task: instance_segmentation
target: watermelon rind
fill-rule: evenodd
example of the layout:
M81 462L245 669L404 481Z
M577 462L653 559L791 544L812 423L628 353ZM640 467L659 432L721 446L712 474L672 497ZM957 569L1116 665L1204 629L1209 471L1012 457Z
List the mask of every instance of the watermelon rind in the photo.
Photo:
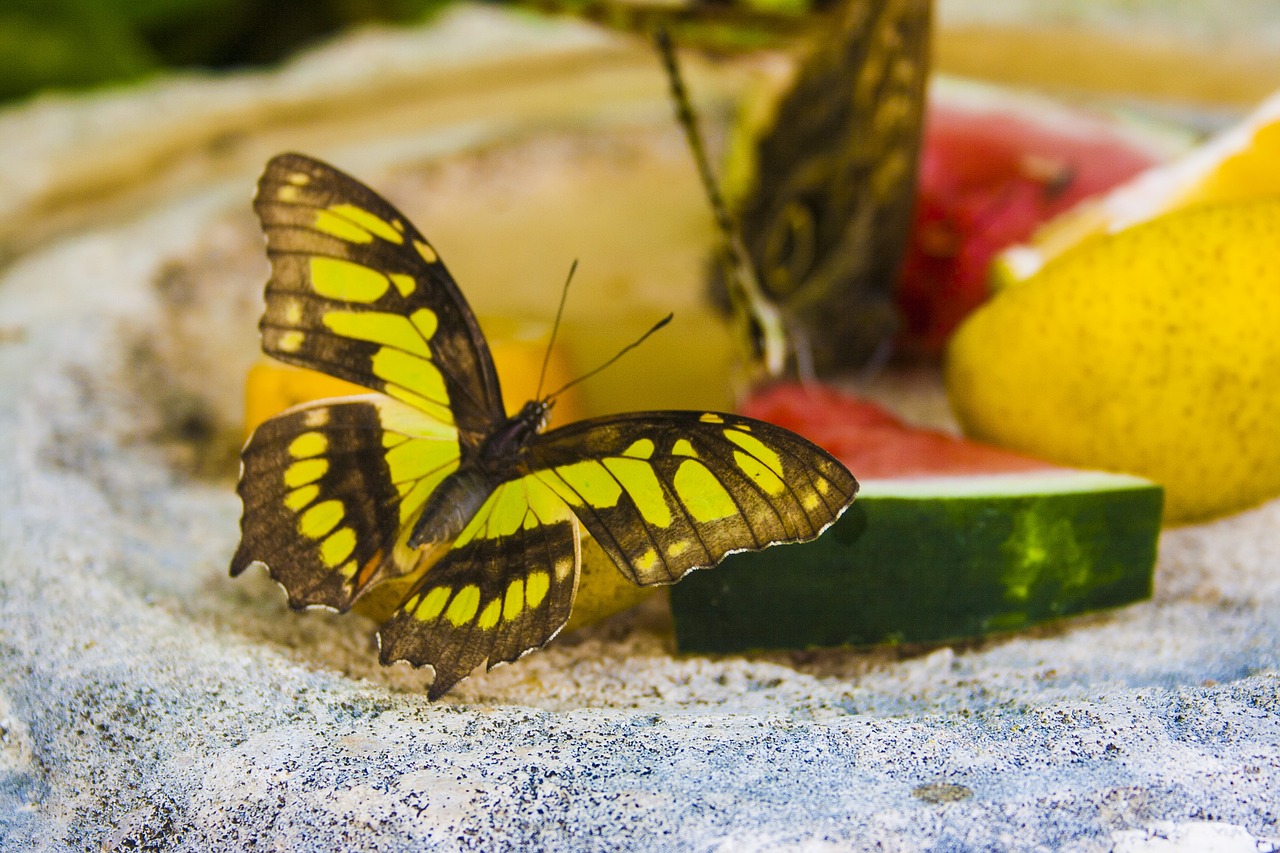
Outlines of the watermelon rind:
M1019 630L1068 616L1124 606L1151 597L1163 498L1161 487L1135 476L1050 468L1043 471L968 476L889 479L864 482L858 500L817 540L729 556L713 571L695 573L670 590L677 647L681 652L730 653L758 650L906 643L939 643Z

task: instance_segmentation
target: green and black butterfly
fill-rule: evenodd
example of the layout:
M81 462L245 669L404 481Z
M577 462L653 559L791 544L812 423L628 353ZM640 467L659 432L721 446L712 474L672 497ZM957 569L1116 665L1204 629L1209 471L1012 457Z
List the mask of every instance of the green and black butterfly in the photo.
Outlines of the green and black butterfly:
M731 217L710 177L673 58L666 54L679 108L725 238L724 263L714 268L712 296L737 319L748 362L771 378L793 373L823 375L860 368L891 343L899 321L892 299L910 228L922 128L932 0L844 0L824 37L801 65L789 90L777 102L771 121L750 149L750 163L732 171L753 175L753 184L730 193L739 200Z
M515 416L506 417L497 375L485 339L461 292L427 240L387 201L348 175L310 157L284 153L269 162L255 198L272 267L261 326L263 350L281 361L322 371L380 393L302 404L258 427L241 454L242 540L230 566L232 575L263 562L296 607L323 606L343 611L377 586L398 595L398 609L378 630L383 663L401 660L435 669L429 697L438 698L481 663L510 662L551 640L569 616L579 576L581 523L627 578L638 585L671 584L693 569L713 566L731 552L815 538L853 501L858 483L836 459L797 435L766 423L713 412L643 412L582 421L543 433L554 397L528 402Z

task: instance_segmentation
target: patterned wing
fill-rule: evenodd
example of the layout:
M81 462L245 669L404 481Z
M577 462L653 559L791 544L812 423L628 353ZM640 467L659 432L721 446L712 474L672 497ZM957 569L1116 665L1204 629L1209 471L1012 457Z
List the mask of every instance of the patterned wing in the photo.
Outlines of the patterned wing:
M324 606L344 611L372 585L415 569L420 555L402 545L410 523L439 482L457 467L460 452L455 428L423 411L377 394L303 405L267 421L257 429L244 449L238 490L244 505L241 542L231 564L231 575L238 575L254 562L265 563L272 577L286 589L291 607Z
M471 450L504 414L497 376L484 337L455 282L428 242L399 211L363 184L329 165L299 154L282 154L270 160L260 181L254 205L265 233L272 274L266 288L266 308L261 324L263 350L281 361L315 369L389 395L456 426L463 450Z
M404 660L416 666L431 665L435 673L428 696L435 700L487 659L489 667L513 660L547 643L568 620L577 586L580 559L578 525L565 503L536 477L526 475L499 485L455 541L450 551L426 573L396 614L379 629L382 663Z
M714 288L740 312L744 309L759 315L754 327L768 328L772 314L779 313L799 359L811 359L818 372L861 366L892 336L898 322L892 298L910 227L922 125L932 0L848 0L840 8L836 25L800 69L791 90L779 102L771 128L758 140L754 166L755 184L743 197L738 216L742 238L763 299L741 284L731 269Z
M532 476L565 501L626 577L638 585L671 584L693 569L714 566L728 553L815 538L851 504L858 488L856 480L835 458L800 436L770 424L722 413L646 412L574 423L536 438L526 453Z

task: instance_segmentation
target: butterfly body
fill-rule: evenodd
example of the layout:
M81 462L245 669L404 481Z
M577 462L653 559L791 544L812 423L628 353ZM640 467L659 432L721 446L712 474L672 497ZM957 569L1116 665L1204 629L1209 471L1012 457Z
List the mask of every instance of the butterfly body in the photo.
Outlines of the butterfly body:
M488 345L461 292L430 244L395 208L367 187L329 165L299 154L284 154L268 163L255 200L272 266L261 327L263 349L277 359L359 383L376 393L304 404L268 420L255 431L241 454L242 538L231 565L233 576L263 563L296 608L319 606L345 611L366 594L393 592L398 606L377 632L384 664L403 660L436 672L427 694L436 699L480 664L510 662L550 641L569 617L579 577L583 527L629 580L641 585L672 583L693 569L715 566L727 553L816 537L852 503L858 483L837 460L799 436L767 423L716 412L641 412L580 421L543 432L553 399L534 400L508 418Z
M431 543L451 542L458 536L495 489L514 474L527 475L529 468L521 459L528 442L545 428L551 404L545 401L528 401L517 414L500 423L483 440L471 458L464 458L456 471L448 475L428 498L407 542L409 547L418 548Z

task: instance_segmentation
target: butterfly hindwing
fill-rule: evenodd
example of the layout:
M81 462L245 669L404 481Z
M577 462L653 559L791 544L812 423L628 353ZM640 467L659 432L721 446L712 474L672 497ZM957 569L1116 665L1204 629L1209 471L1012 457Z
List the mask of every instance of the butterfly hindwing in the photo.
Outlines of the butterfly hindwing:
M418 556L402 547L403 532L437 484L458 466L459 450L455 429L427 414L388 398L373 395L321 402L298 407L261 424L243 450L239 491L244 504L241 542L230 567L236 576L254 562L266 563L273 578L286 589L292 607L325 606L344 611L373 583L413 570Z
M496 372L481 331L454 280L429 243L399 211L366 186L333 167L303 155L283 154L271 159L260 181L254 204L265 232L272 274L266 289L266 307L261 323L263 350L280 361L314 369L368 387L428 412L444 422L456 424L463 446L473 447L492 424L504 416Z
M420 581L397 613L378 631L383 663L405 660L416 665L430 664L436 673L428 694L436 699L487 659L489 666L511 661L547 643L568 620L577 584L580 556L578 526L567 505L531 475L502 483L489 497L446 554Z
M574 423L535 438L527 453L534 475L564 500L627 578L638 585L673 583L693 569L714 566L728 553L816 537L850 505L858 485L843 465L807 440L770 424L726 414L687 412L644 412Z

